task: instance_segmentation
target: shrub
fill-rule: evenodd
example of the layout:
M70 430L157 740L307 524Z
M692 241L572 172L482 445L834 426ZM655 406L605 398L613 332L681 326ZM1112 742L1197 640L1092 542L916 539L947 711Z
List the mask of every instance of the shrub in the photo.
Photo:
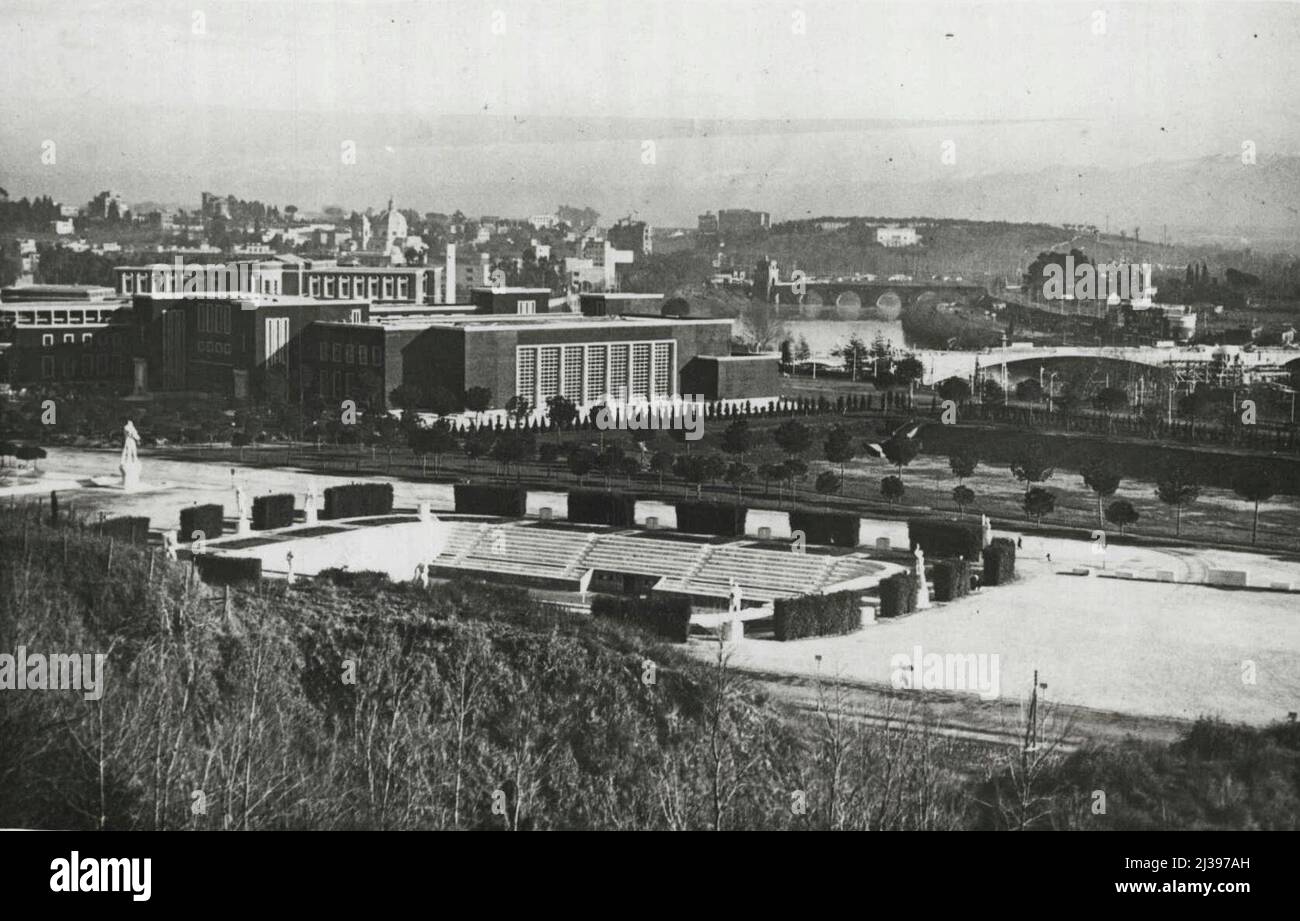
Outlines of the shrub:
M747 509L743 507L702 502L683 501L676 504L677 529L684 532L727 536L744 536Z
M879 616L883 618L897 617L915 610L917 592L916 577L910 572L900 572L883 579L879 584L880 607Z
M593 616L612 619L644 629L659 637L684 644L688 639L691 607L689 598L675 596L642 598L595 595L591 608Z
M920 546L928 556L939 558L961 557L971 560L979 560L982 548L982 528L977 523L919 519L912 519L908 521L909 542L912 549Z
M845 547L855 547L859 544L860 518L855 514L839 512L792 511L789 516L791 530L804 531L807 542Z
M568 491L568 519L573 522L607 525L617 527L629 527L635 525L635 516L636 496L624 493L585 489L573 489Z
M223 530L224 510L220 504L208 504L181 509L178 540L184 542L191 541L195 532L201 532L205 538L210 539L221 536Z
M982 582L983 586L993 586L1006 584L1014 579L1015 546L1013 542L1003 543L995 540L983 552L983 560L984 570Z
M257 530L266 530L291 526L294 522L294 496L290 494L274 494L255 497L252 510L252 529Z
M135 516L124 516L105 520L98 527L99 533L120 540L124 540L130 543L143 545L148 543L148 536L150 521L149 517Z
M1004 548L1007 562L1005 562L1011 577L1014 578L1015 573L1016 547L1014 539L1006 537L994 537L991 542L994 545Z
M969 562L959 558L951 560L940 560L935 563L932 570L932 578L934 585L934 597L936 601L943 602L952 601L969 593Z
M204 583L218 585L230 585L260 581L262 572L262 560L257 557L235 557L219 556L201 553L194 557L199 575Z
M336 586L353 589L359 589L372 592L382 588L391 587L392 583L388 574L382 571L362 570L354 571L343 568L332 567L320 570L317 575L318 578Z
M793 598L777 599L774 606L774 625L775 637L779 642L812 636L841 635L857 631L861 626L861 610L858 592L846 591L823 595L806 595Z
M523 517L526 509L526 490L515 486L488 484L456 484L454 488L455 498L455 511L459 513L490 515L500 517Z
M382 484L351 484L327 488L324 492L324 508L320 517L324 519L338 519L384 515L391 513L393 506L393 484Z

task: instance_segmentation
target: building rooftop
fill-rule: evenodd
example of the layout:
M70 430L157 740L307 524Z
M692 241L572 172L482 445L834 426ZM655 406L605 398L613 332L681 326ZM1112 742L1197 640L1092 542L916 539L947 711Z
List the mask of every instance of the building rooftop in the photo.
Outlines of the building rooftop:
M0 291L0 301L9 302L44 302L63 301L85 303L112 301L121 298L113 288L106 286L37 284L35 285L19 285L7 287Z

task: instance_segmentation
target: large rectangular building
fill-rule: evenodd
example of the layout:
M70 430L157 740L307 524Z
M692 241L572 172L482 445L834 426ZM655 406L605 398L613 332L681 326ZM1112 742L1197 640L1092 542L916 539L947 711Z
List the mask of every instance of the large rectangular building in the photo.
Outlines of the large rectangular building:
M145 381L149 390L172 391L199 391L242 399L255 395L288 400L302 391L303 348L302 334L310 324L320 321L340 321L358 324L369 322L369 304L366 300L328 301L283 296L251 295L209 295L193 296L167 294L137 296L133 302L134 322L139 329Z
M131 379L130 349L133 341L128 299L117 296L111 288L98 286L32 285L7 288L0 292L0 383L16 389L41 384L97 384L123 388Z
M485 316L442 320L417 327L392 327L388 339L390 360L401 362L401 382L426 400L436 386L459 394L477 386L489 390L493 408L502 408L517 394L542 407L550 396L563 395L579 405L591 405L610 398L647 399L680 395L682 370L700 355L726 356L730 353L731 321L726 319L693 319L650 317L569 317Z

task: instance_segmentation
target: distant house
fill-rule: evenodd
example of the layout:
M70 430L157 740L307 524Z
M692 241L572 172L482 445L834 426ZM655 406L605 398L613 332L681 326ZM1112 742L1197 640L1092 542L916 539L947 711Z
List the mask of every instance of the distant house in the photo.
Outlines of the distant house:
M881 227L876 230L876 240L879 245L889 248L898 248L914 246L920 242L920 238L915 229L911 227Z

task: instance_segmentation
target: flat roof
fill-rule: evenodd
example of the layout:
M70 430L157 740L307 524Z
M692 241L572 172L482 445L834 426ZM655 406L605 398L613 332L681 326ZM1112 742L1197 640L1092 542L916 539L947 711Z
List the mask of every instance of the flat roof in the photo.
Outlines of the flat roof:
M548 297L552 296L549 288L518 287L504 286L499 287L487 286L471 286L471 291L488 291L495 294L508 293L521 293L544 294Z
M209 301L213 300L241 302L242 309L256 309L263 306L281 306L296 307L320 305L359 306L368 306L369 302L365 298L353 299L324 299L301 296L274 295L244 292L193 292L187 293L167 292L134 295L138 298L161 301Z
M121 296L110 286L88 285L32 284L8 286L0 290L0 300L7 302L44 302L67 301L86 304L113 300Z
M508 330L549 329L584 329L633 325L647 326L656 325L703 325L710 324L732 326L731 319L628 316L587 316L569 313L542 315L474 315L463 318L447 318L430 323L431 327Z

